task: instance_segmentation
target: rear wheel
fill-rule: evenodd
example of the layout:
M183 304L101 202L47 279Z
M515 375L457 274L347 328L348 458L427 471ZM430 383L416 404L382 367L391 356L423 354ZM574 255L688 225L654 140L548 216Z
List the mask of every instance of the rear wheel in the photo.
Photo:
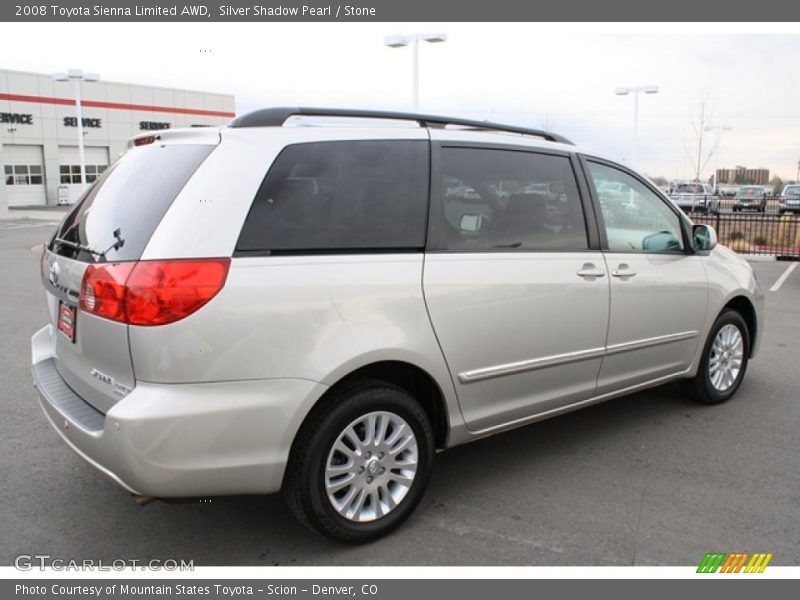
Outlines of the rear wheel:
M289 506L300 521L313 530L328 537L350 543L366 542L389 533L411 514L423 495L428 482L434 455L433 429L427 413L412 396L400 388L378 381L370 381L344 391L330 400L322 410L311 416L298 433L288 470L284 490Z
M746 323L739 313L731 309L726 309L720 315L714 324L705 346L702 361L695 377L687 381L688 391L695 400L704 404L718 404L726 401L732 397L740 385L746 370L750 349L750 337Z

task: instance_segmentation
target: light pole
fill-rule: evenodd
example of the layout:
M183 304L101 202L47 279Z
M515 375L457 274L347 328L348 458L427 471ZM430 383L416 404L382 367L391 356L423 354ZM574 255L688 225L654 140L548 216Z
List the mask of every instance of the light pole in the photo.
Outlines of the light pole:
M638 126L639 96L641 92L648 94L655 94L659 92L659 87L655 85L644 85L640 86L631 86L617 87L614 94L622 96L632 94L634 95L634 125L633 142L631 166L635 168L637 160Z
M721 125L706 125L704 128L705 131L717 131L717 136L716 149L714 153L713 189L715 194L717 193L717 186L718 182L717 178L718 164L719 147L721 143L722 134L723 132L732 130L732 126L726 124Z
M419 110L419 70L418 45L420 41L432 43L443 42L447 41L447 34L441 33L416 33L407 35L399 34L385 37L384 44L391 48L397 48L411 46L412 50L412 105L415 112Z
M99 75L92 73L85 73L79 69L71 69L66 73L56 73L52 75L53 80L59 82L73 81L75 85L75 98L77 122L79 158L80 168L80 179L83 192L86 188L85 159L83 121L82 116L81 93L81 81L94 82L99 81Z

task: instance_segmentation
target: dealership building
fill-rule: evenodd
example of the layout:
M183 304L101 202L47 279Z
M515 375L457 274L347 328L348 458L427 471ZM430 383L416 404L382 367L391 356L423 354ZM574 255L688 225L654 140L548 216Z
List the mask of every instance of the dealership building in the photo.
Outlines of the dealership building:
M75 202L81 192L79 150L74 81L55 81L51 75L0 69L0 168L3 174L3 184L0 188L0 213L8 207L33 207ZM86 180L90 183L123 153L131 137L150 131L169 128L224 125L234 117L234 95L156 87L100 80L80 82Z

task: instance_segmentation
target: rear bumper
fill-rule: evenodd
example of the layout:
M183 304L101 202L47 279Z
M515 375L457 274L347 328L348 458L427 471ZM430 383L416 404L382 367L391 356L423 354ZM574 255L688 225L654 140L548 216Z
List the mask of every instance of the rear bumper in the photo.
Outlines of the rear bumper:
M32 337L33 374L41 405L49 421L69 446L85 460L132 493L157 497L181 497L273 493L280 489L292 441L305 415L327 388L319 383L296 379L283 379L187 384L164 384L137 382L135 389L103 415L70 390L56 370L52 351L54 330L49 324Z

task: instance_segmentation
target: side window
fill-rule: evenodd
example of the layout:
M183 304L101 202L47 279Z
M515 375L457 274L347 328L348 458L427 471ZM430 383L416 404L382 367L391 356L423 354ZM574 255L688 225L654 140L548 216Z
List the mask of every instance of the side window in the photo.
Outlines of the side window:
M683 251L684 245L679 217L667 206L664 200L632 176L618 169L589 161L588 165L600 204L609 251L631 251L668 252Z
M571 163L568 157L520 151L446 147L442 151L440 190L442 232L439 244L443 249L461 251L559 251L588 249L584 216Z
M237 243L237 251L284 252L312 252L384 249L421 249L425 245L429 173L429 144L424 141L347 141L298 144L286 147L276 159L259 188Z

